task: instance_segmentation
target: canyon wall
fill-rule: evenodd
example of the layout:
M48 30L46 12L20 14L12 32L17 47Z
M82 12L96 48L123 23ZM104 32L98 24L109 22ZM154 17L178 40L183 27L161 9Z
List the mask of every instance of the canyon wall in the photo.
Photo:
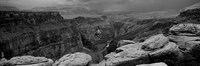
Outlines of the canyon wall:
M183 12L176 18L145 19L140 20L140 19L130 17L126 18L122 17L115 18L104 16L96 18L88 17L79 17L72 19L63 19L58 12L41 12L21 11L1 11L0 14L3 16L0 16L1 25L0 30L0 47L1 47L0 51L4 53L6 58L10 58L14 56L25 55L43 56L54 59L57 59L64 55L64 54L71 53L79 51L82 51L83 47L87 48L88 49L92 51L87 53L100 52L104 52L101 54L105 55L108 53L113 52L117 47L117 45L118 41L123 40L133 40L136 42L142 42L146 39L153 35L159 34L163 33L164 35L168 35L168 31L170 27L181 22L186 22L183 20L186 20L183 15L186 12ZM109 47L107 48L106 47L109 43ZM107 49L106 51L101 51L105 49Z
M81 49L79 49L82 45L80 35L73 29L77 29L70 24L70 22L64 22L66 23L61 22L63 19L58 12L22 12L16 11L18 12L12 11L2 11L1 14L1 20L0 43L1 47L0 51L5 53L5 58L10 58L14 56L26 55L43 56L55 59L60 57L67 53L74 52L75 52Z

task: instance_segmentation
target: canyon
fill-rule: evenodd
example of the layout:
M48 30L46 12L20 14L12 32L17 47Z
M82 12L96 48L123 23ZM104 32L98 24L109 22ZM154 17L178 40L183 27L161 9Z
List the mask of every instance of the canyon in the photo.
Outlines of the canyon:
M198 37L199 35L199 26L200 8L194 8L196 9L191 9L180 12L180 14L175 17L160 18L140 19L132 17L120 17L122 16L116 17L109 16L91 17L78 17L71 19L65 19L61 16L59 12L49 11L0 11L0 46L1 58L11 59L12 57L28 55L35 56L39 56L53 59L54 61L58 59L67 54L79 52L83 52L90 55L92 58L92 63L100 63L104 61L109 63L106 65L112 64L111 60L120 58L113 58L111 53L115 52L118 53L122 50L116 50L119 48L124 46L118 45L121 40L129 40L136 44L144 43L144 46L142 50L137 50L133 49L133 51L140 52L145 54L147 50L148 51L152 51L152 58L155 58L150 60L145 63L156 62L166 62L169 66L169 64L173 65L176 63L172 63L174 60L174 58L164 58L164 59L160 57L166 57L155 53L153 51L161 48L168 49L168 46L173 46L177 44L181 50L189 51L189 55L190 54L195 57L194 63L199 63L199 56L195 55L198 50L199 46L195 47L189 44L198 44L198 39L191 40L190 39L191 43L186 43L181 41L185 41L188 39L182 40L177 40L173 39L178 37L180 33L183 33L183 36L187 36L190 35ZM187 27L188 25L187 23L196 24L198 25L194 29L184 30L174 27L174 25L178 25L178 27L185 23ZM116 66L130 66L129 63L132 62L138 64L141 62L135 62L138 60L134 60L125 62L127 61L121 63L117 62ZM161 36L160 40L161 42L157 42L150 37L155 36L156 34ZM167 37L172 37L171 39L167 39L166 43L162 43L162 38L163 40L162 36ZM146 60L146 54L144 58L142 61ZM141 48L140 45L135 48ZM165 54L171 57L171 54ZM173 53L174 53L172 50L172 56L174 56ZM147 43L152 41L154 43ZM125 52L127 50L121 49ZM174 34L175 36L169 36ZM157 43L159 45L153 45ZM189 33L187 35L184 33ZM108 55L112 56L107 57ZM179 30L177 31L173 29ZM134 63L131 65L135 65Z

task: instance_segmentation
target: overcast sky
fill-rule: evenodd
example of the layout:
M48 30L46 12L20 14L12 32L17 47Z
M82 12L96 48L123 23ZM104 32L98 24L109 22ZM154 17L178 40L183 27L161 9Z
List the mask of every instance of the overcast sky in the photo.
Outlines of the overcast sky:
M36 7L50 7L54 6L67 7L86 7L90 9L102 11L106 12L110 12L117 11L117 12L124 11L133 11L138 12L149 11L164 10L181 9L196 3L200 1L200 0L0 0L0 6L14 6L18 8L30 9Z

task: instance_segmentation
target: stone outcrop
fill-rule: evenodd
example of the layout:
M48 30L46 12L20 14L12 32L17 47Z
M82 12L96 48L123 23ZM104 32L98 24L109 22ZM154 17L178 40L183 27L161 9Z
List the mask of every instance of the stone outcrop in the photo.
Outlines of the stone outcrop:
M7 61L0 63L0 65L4 66L8 66L6 65L11 66L13 65L14 66L52 66L53 62L54 64L53 60L43 57L39 57L27 56L21 56L19 57L14 57Z
M146 40L144 40L146 41L142 43L145 44L143 46L145 50L150 50L159 49L166 45L169 41L169 39L162 34L158 34L160 35L153 36Z
M26 56L22 56L18 57L14 57L9 60L9 62L11 62L13 64L18 65L22 65L35 64L45 62L51 63L52 65L53 61L50 59L48 59L44 57L40 57Z
M173 26L170 30L170 33L171 31L173 35L169 36L169 38L173 41L177 43L178 46L179 44L179 48L183 49L184 50L191 50L192 48L193 47L200 44L197 43L199 43L200 37L198 36L199 32L199 29L200 25L198 24L180 24L178 25ZM174 32L178 32L175 34L173 34Z
M174 34L180 35L193 36L199 35L200 29L200 25L199 24L195 24L187 23L186 24L182 24L174 25L171 29L170 27L170 32L172 32Z
M197 47L199 47L200 42L199 40L200 38L198 34L199 32L199 26L200 28L199 24L195 24L189 23L187 24L182 24L176 25L171 28L170 32L172 32L172 33L173 34L169 36L170 40L174 42L178 45L179 51L181 51L183 55L184 56L182 60L181 59L178 65L180 66L185 65L190 65L194 66L196 65L198 66L199 64L199 51ZM175 35L173 32L177 32ZM190 62L187 62L188 61Z
M92 57L90 55L83 53L78 52L73 54L68 54L64 56L54 63L53 66L84 66L89 65L91 60L92 60Z
M179 54L178 46L174 43L169 41L168 37L163 36L165 35L160 34L151 37L144 42L140 43L130 44L122 46L116 49L116 51L109 54L105 56L106 58L106 62L104 63L108 66L131 66L141 64L147 64L153 62L161 62L169 59L172 60L179 60L177 59L181 58L181 54ZM147 49L151 49L152 50L147 50ZM166 57L168 56L169 58Z
M148 63L149 61L148 55L148 51L141 50L141 44L136 44L138 43L134 44L125 45L121 47L117 48L117 49L116 51L109 54L105 56L107 59L105 63L107 66L112 66L119 65L124 66L135 65L144 63Z

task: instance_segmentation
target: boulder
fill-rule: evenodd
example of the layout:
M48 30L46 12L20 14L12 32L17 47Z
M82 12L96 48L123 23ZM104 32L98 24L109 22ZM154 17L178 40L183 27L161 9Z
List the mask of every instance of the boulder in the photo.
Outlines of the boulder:
M171 42L170 42L162 48L156 51L154 51L150 53L148 53L152 56L156 56L163 55L169 53L175 53L177 51L178 47L175 43Z
M200 38L200 37L196 36L192 37L188 36L177 36L171 35L173 36L169 36L170 40L174 41L175 42L176 42L180 49L185 50L189 50L196 45L199 45L200 41L199 42Z
M118 43L117 47L118 45L118 47L130 44L135 44L135 42L130 40L120 40Z
M149 63L149 58L147 54L147 52L143 51L137 51L133 53L128 52L124 52L114 55L114 57L107 59L105 63L106 65L107 66L133 66L138 64L142 64Z
M169 41L168 37L166 37L162 34L157 35L153 36L146 40L142 43L143 45L143 49L148 51L151 50L159 49L165 46Z
M1 59L0 60L0 66L13 66L15 65L9 62L8 61L7 59L3 58Z
M0 66L15 66L15 65L9 62L2 62L1 61Z
M27 56L18 56L20 57L15 57L11 58L8 62L14 65L19 66L51 66L53 64L53 60L43 57L39 57Z
M4 58L2 58L1 60L0 58L0 63L5 62L9 61L8 60Z
M159 49L155 51L150 52L149 55L152 63L153 62L157 62L170 61L175 61L173 60L177 61L183 58L182 55L181 51L180 53L178 47L175 43L171 42L168 43L168 44L161 49Z
M170 27L170 32L171 32L176 35L181 35L190 36L194 36L198 34L200 29L200 25L198 24L193 24L187 23L189 24L182 24L174 25L171 29Z
M92 57L90 55L83 53L78 52L73 54L68 54L64 56L54 63L53 66L83 66L88 65L91 60L92 60Z
M178 47L175 43L171 42L169 42L169 43L164 46L164 47L151 51L148 53L149 57L149 61L152 63L159 62L166 62L170 64L174 64L178 63L179 60L183 58L183 56L181 52L179 51Z
M135 65L138 66L168 66L168 65L162 62L158 63L147 64Z
M105 61L106 66L116 66L114 65L121 66L127 66L140 64L144 63L148 63L149 61L148 55L148 51L141 50L142 44L138 43L139 44L133 44L125 45L121 47L117 48L117 49L116 51L109 54L105 56L106 58L106 63Z
M116 49L116 51L109 54L105 56L107 60L106 61L106 65L109 66L132 66L140 64L144 64L149 63L153 61L154 62L161 62L167 59L172 59L174 60L174 57L177 57L179 58L178 46L174 43L173 42L169 42L169 41L168 37L166 37L162 34L161 34L151 37L148 39L141 43L130 44L122 46ZM169 56L173 58L169 58L166 56ZM178 58L175 58L176 59Z

